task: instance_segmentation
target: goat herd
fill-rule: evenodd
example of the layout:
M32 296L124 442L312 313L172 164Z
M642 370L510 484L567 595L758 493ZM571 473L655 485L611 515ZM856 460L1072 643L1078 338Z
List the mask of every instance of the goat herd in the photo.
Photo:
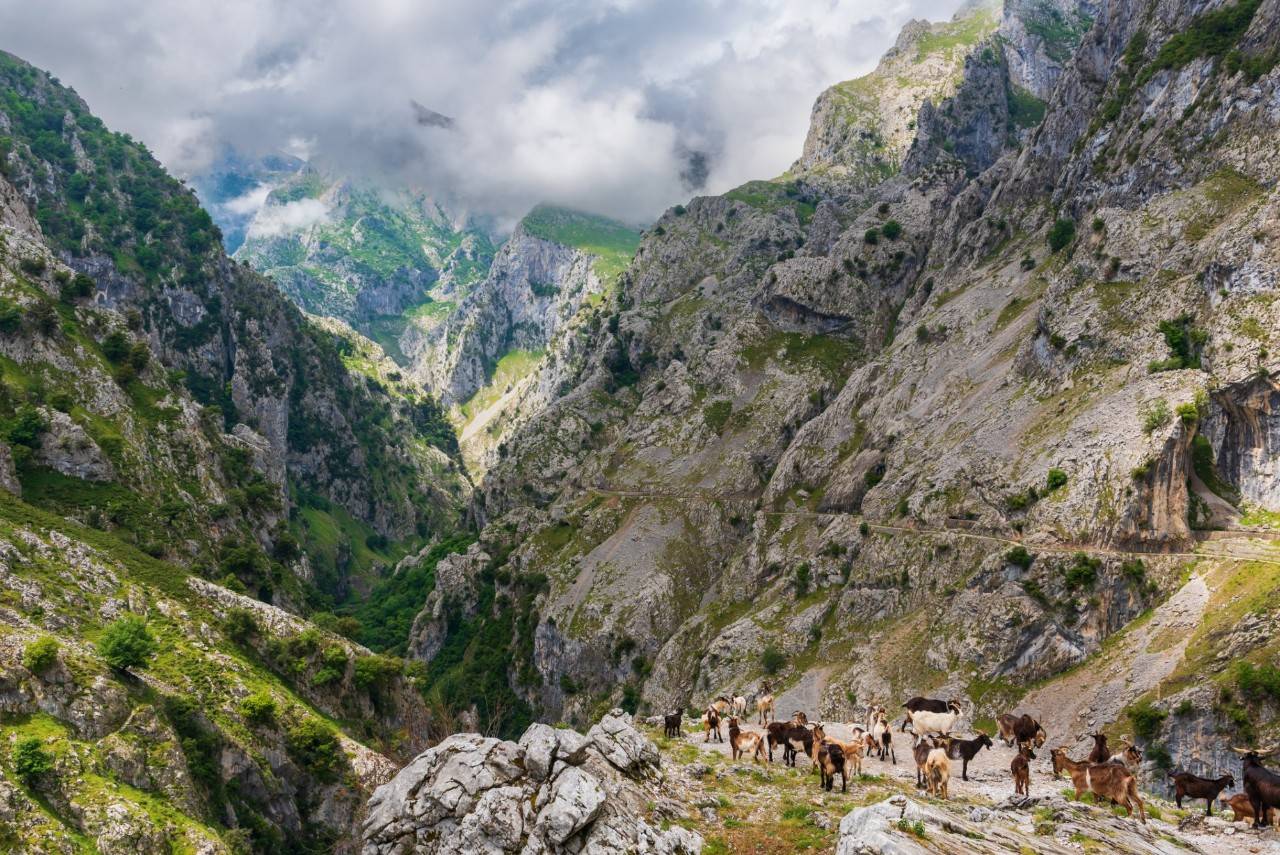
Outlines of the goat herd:
M847 775L861 775L864 756L896 764L893 732L885 706L868 704L863 724L848 723L853 739L844 741L827 734L821 721L810 725L804 711L796 711L789 721L775 720L775 699L765 682L755 702L755 712L764 733L744 731L739 724L748 711L746 697L716 697L700 718L706 741L724 742L721 726L726 723L732 760L750 756L755 762L773 762L775 746L781 749L784 764L794 767L799 754L804 754L820 774L820 786L830 792L839 774L842 793L847 789ZM965 716L959 701L914 697L902 706L906 713L898 732L912 731L911 749L917 772L917 786L936 798L947 799L954 761L961 763L961 779L967 781L967 766L983 748L993 748L992 738L980 730L970 739L951 735L958 721ZM1128 817L1136 806L1141 822L1146 823L1145 806L1138 792L1137 772L1143 752L1126 738L1121 751L1112 754L1105 734L1095 732L1093 748L1084 760L1072 760L1063 748L1050 749L1054 779L1065 772L1070 776L1077 800L1089 791L1097 799L1123 807ZM1243 792L1222 800L1222 806L1233 810L1233 820L1251 819L1255 828L1274 823L1280 816L1280 776L1262 767L1262 758L1275 751L1232 748L1242 756ZM1018 751L1009 764L1015 795L1030 795L1030 764L1048 736L1032 716L1005 714L997 718L999 740ZM1179 809L1183 799L1206 799L1206 816L1222 791L1236 785L1232 774L1209 780L1184 772L1170 773ZM682 737L682 714L678 711L665 716L665 734L670 738Z

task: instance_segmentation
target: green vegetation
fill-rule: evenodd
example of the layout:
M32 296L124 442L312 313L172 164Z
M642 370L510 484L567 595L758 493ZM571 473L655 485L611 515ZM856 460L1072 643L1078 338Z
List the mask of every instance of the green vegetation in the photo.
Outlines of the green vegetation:
M721 434L732 413L733 406L731 401L716 401L706 406L703 411L704 422L713 433Z
M277 713L277 706L275 700L268 692L260 690L244 698L239 705L240 712L249 723L262 727L270 727L276 723Z
M1256 664L1245 661L1236 664L1234 671L1234 678L1242 694L1251 701L1259 702L1263 701L1280 702L1280 669L1268 663Z
M496 402L514 385L530 375L536 370L543 357L543 351L534 351L515 349L509 351L500 358L490 373L488 382L465 402L460 406L464 421L470 421Z
M769 675L776 675L785 665L787 660L785 654L771 643L766 645L761 654L761 666L764 672Z
M1069 12L1063 12L1051 4L1043 1L1030 7L1023 19L1025 28L1029 34L1040 38L1043 42L1045 53L1051 58L1060 63L1065 63L1070 59L1076 47L1092 24L1092 18L1078 9L1073 9Z
M1047 104L1030 92L1015 85L1009 87L1008 98L1008 104L1010 120L1015 127L1022 129L1036 127L1042 122L1047 108Z
M1033 562L1035 557L1022 545L1017 545L1008 550L1005 555L1005 561L1014 566L1020 567L1024 571L1028 569Z
M1139 88L1160 70L1180 69L1192 61L1204 57L1222 58L1235 50L1241 37L1248 28L1263 0L1240 0L1233 5L1211 10L1193 19L1190 25L1178 32L1163 44L1155 56L1138 77L1136 84Z
M1096 583L1102 563L1100 559L1092 557L1082 552L1076 552L1072 558L1072 562L1065 571L1065 581L1068 589L1072 590L1079 587L1092 588Z
M1149 434L1168 424L1172 417L1169 402L1162 396L1149 402L1143 409L1141 413L1142 422L1144 431Z
M998 23L998 18L990 6L982 6L971 10L958 20L940 23L931 23L928 32L923 34L917 42L917 61L921 61L931 54L961 50L966 51L994 31Z
M1149 700L1144 700L1129 708L1127 714L1137 737L1147 741L1155 740L1159 735L1164 721L1168 716L1167 712L1153 706Z
M612 284L629 264L639 246L640 232L621 223L599 216L541 204L522 219L522 228L531 235L578 249L596 256L595 271L603 283Z
M816 210L816 203L804 193L800 182L751 181L724 194L724 198L744 203L755 208L771 213L787 209L794 211L801 225L807 225Z
M1047 240L1050 250L1055 253L1065 248L1075 239L1076 229L1075 223L1072 219L1060 218L1054 222L1047 235Z
M12 763L16 774L23 783L30 787L34 787L42 777L54 769L54 758L44 750L42 740L34 736L21 738L15 745L12 754Z
M346 765L346 758L336 733L329 725L316 718L308 717L287 729L286 740L290 755L303 767L322 781L329 782L337 780L341 771Z
M1194 315L1184 314L1176 318L1159 322L1158 328L1172 354L1166 359L1149 363L1149 371L1153 373L1170 370L1197 369L1201 368L1201 352L1208 338L1206 331L1194 325Z
M885 238L892 240L896 240L901 236L903 229L901 224L897 220L891 219L885 222L881 227L881 232Z
M124 670L144 666L155 653L157 648L155 640L149 631L145 620L137 615L128 614L117 619L106 627L97 645L98 652L108 664L117 669Z
M24 648L22 658L22 665L34 674L42 674L47 671L57 662L59 647L57 640L53 637L45 635L27 644Z
M1057 468L1051 468L1048 472L1046 480L1046 487L1048 491L1053 491L1065 486L1068 482L1068 476L1064 470Z

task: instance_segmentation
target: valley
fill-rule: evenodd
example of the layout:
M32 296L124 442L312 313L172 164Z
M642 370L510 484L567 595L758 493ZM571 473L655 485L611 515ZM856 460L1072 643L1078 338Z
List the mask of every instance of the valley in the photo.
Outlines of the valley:
M224 151L189 185L172 177L142 143L109 129L74 91L16 56L0 53L0 748L0 850L70 853L706 852L1266 852L1277 836L1171 804L1173 770L1245 780L1237 748L1274 746L1280 734L1280 415L1280 284L1280 5L1273 1L978 0L942 22L910 21L873 71L822 92L798 158L781 175L679 202L643 227L546 201L507 226L428 186L388 186L314 159ZM821 791L816 773L726 757L723 743L704 743L698 717L736 697L773 699L782 722L799 710L841 739L879 703L894 726L898 764L869 759L846 793ZM997 741L942 800L917 789L901 704L911 697L959 700L955 735L995 734L1001 714L1029 714L1044 730L1028 799L1010 799L1012 748ZM1146 825L1080 799L1050 773L1050 749L1085 757L1098 732L1141 753L1128 772L1151 813ZM673 711L683 715L682 736L658 735Z

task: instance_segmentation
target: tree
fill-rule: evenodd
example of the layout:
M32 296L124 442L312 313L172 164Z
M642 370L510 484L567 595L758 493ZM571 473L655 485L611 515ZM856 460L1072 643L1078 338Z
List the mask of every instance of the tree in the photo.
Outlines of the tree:
M121 670L143 666L156 652L156 642L148 630L144 619L135 615L126 615L113 622L107 627L97 645L98 652L111 667Z
M770 675L777 674L785 664L786 660L785 655L774 644L767 644L764 649L761 656L761 665L764 672Z
M903 229L901 224L897 220L891 219L884 223L881 230L884 237L890 240L896 240L901 234Z
M15 772L20 779L28 786L34 786L40 777L53 770L53 757L43 749L43 743L38 737L28 736L19 740L14 748L12 759Z

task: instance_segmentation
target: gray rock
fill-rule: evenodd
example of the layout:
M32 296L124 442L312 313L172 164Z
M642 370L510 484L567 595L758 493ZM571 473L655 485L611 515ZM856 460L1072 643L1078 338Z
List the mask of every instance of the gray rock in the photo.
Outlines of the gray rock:
M577 767L570 767L556 778L551 790L550 799L538 814L535 827L551 844L560 845L595 819L606 798L605 792L595 778Z
M633 727L630 715L619 709L613 709L585 735L607 761L623 772L634 774L658 765L660 758L657 746Z

